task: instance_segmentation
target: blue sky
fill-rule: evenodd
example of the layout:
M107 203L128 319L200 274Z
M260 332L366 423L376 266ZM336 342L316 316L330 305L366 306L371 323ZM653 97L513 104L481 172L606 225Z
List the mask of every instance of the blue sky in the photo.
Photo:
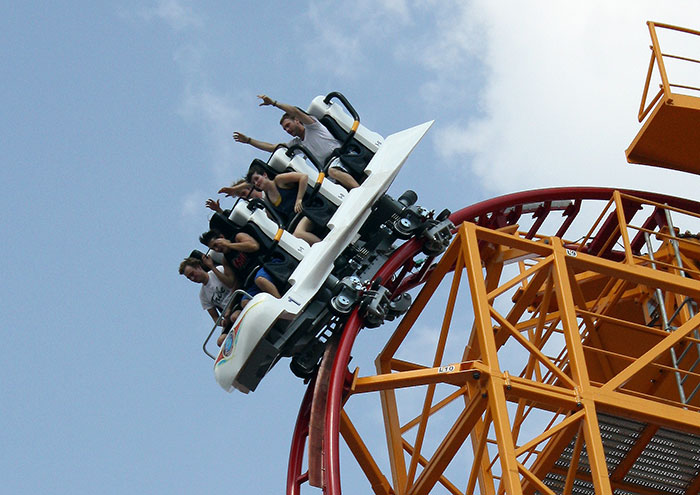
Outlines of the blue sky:
M350 99L369 128L385 135L434 118L435 126L404 167L392 191L414 188L425 207L455 209L505 192L557 185L610 185L662 191L692 197L700 186L696 177L625 164L623 152L638 129L636 115L648 60L646 19L700 28L687 22L700 18L700 5L695 1L660 2L529 2L361 0L349 7L327 2L194 2L183 0L119 1L111 2L17 2L3 6L0 20L2 195L3 282L0 294L3 327L0 336L0 478L6 493L203 493L235 485L235 493L273 493L283 490L290 436L304 385L281 362L252 395L226 394L214 382L210 360L199 350L210 324L197 299L197 287L178 275L177 267L208 223L203 201L242 173L259 153L230 139L234 129L271 142L286 140L275 109L257 107L256 93L304 107L314 96L338 89Z

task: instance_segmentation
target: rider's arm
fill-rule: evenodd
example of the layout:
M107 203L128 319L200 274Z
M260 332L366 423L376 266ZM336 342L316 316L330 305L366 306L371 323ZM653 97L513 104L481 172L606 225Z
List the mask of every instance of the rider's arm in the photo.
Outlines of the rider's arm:
M233 137L235 141L250 145L254 147L263 151L269 152L273 152L277 145L270 143L254 139L239 132L234 132Z
M313 118L295 106L284 103L279 102L273 99L266 95L257 95L262 101L259 106L266 106L268 105L276 107L280 109L294 118L298 120L303 124L310 124L314 122Z
M289 172L280 174L275 177L275 182L279 187L288 188L290 184L298 183L297 196L295 203L295 212L300 212L302 208L302 201L307 189L308 178L305 174L297 172Z

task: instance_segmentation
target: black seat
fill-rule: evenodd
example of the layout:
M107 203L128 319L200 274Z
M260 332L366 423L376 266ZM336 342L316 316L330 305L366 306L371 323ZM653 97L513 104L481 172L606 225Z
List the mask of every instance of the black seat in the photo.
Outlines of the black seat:
M339 158L342 164L358 183L362 183L366 177L364 170L374 155L374 153L367 148L354 137L339 151ZM346 141L348 134L331 116L326 115L319 120L331 133L334 137L342 143Z
M226 216L219 212L215 212L208 223L211 230L215 230L221 233L228 239L234 241L235 236L242 230Z
M275 284L282 294L288 289L288 279L299 263L299 261L289 253L279 246L278 242L268 237L257 225L252 222L248 222L240 231L248 234L256 240L260 245L260 250L257 252L260 263L265 269L274 279Z

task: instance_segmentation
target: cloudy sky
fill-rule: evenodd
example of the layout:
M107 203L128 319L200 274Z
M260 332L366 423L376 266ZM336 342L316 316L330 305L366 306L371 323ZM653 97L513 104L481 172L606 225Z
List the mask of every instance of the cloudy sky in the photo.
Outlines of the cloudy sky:
M214 382L210 361L199 349L210 324L197 299L197 287L176 273L180 259L197 245L196 236L207 228L206 198L241 174L259 153L230 139L234 129L271 142L286 141L276 109L258 107L255 95L263 92L278 100L305 107L314 96L338 90L350 98L366 126L384 136L434 118L436 124L406 164L392 191L414 188L425 207L455 209L507 192L559 185L600 185L655 190L694 198L700 184L698 177L625 163L624 152L639 128L636 118L649 57L647 19L700 29L700 4L696 1L615 1L359 0L349 5L331 2L140 0L45 2L28 1L4 4L0 18L1 107L3 283L0 289L2 328L0 335L0 475L5 493L209 493L235 484L235 493L276 493L283 491L290 436L304 385L281 362L252 395L226 394ZM700 58L698 42L668 40L686 55ZM687 84L688 73L680 66L670 74L674 81Z

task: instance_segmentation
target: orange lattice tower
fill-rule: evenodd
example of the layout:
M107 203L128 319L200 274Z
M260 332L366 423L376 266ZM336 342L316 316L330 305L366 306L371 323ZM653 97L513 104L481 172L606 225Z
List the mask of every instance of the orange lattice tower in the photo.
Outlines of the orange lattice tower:
M341 494L341 472L346 492L407 495L448 494L542 494L697 495L700 491L700 261L700 202L655 193L601 188L556 188L517 193L475 204L451 215L455 239L439 260L421 254L421 240L413 239L399 248L374 278L395 294L414 290L414 304L393 330L372 330L379 341L375 370L348 368L362 321L357 310L350 317L338 342L330 345L304 399L293 438L287 488L289 495L298 495L307 483L333 495ZM651 151L658 165L692 171L700 169L700 163L671 151L665 138L641 148ZM659 106L676 106L680 100L662 95L635 143L646 143L652 128L665 121ZM696 127L675 132L689 137L700 130ZM382 420L369 421L367 411L375 410ZM662 54L655 47L652 66ZM653 41L658 24L650 24Z

